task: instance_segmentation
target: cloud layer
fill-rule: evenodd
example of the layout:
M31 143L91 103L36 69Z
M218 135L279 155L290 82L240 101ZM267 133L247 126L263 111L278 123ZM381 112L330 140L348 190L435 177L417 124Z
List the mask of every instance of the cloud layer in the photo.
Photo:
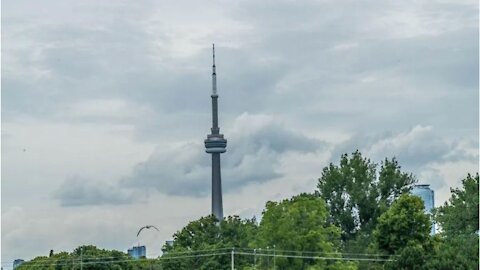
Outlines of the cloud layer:
M320 141L294 132L275 122L273 118L265 115L252 115L245 112L236 119L231 130L227 134L227 139L234 143L227 145L227 154L222 155L222 164L223 186L225 192L229 192L254 183L259 184L283 176L278 167L283 154L290 152L297 152L306 153L318 151L324 144ZM210 194L211 164L209 156L205 153L203 144L192 142L168 147L157 147L149 158L144 162L136 165L132 175L124 179L120 185L132 188L154 188L163 194L189 196L206 196Z
M134 197L126 191L121 191L115 188L110 185L99 182L94 182L77 177L67 179L58 189L53 197L60 200L61 206L73 206L92 205L115 204L126 204L134 202Z

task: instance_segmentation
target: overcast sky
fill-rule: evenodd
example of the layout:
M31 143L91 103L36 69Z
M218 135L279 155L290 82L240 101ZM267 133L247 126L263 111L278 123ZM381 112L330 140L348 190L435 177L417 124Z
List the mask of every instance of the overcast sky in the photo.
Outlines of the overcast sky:
M188 222L210 213L210 156L204 152L203 142L211 126L211 44L215 41L221 131L228 140L227 152L221 156L225 215L259 216L266 201L283 199L301 192L312 192L324 166L357 149L376 162L395 155L406 171L413 172L421 183L430 183L435 191L437 206L449 198L449 187L458 187L465 174L478 172L479 95L478 90L478 1L377 1L240 1L36 1L4 0L2 4L2 163L1 180L2 266L11 266L12 259L48 255L50 249L70 251L81 244L93 244L103 248L125 250L134 244L146 244L148 257L159 256L162 243ZM137 239L137 228L148 224L157 225L161 232L146 231Z

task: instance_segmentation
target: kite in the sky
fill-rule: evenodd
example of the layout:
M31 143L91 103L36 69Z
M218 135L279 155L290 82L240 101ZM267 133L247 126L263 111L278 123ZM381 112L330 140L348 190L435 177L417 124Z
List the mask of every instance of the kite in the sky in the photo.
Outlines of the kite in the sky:
M144 229L148 229L153 228L157 230L158 231L160 230L153 225L147 225L142 227L141 227L138 232L137 234L137 238L139 236L140 232Z

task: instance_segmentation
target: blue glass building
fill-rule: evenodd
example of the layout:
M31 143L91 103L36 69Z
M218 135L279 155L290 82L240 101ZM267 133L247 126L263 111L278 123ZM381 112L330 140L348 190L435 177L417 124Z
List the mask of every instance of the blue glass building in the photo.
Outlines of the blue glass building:
M425 212L431 214L431 212L435 206L434 205L434 191L431 189L429 184L418 184L420 185L415 185L411 192L412 194L421 198L424 203L425 208ZM431 233L429 234L434 235L435 233L435 224L432 219L432 224Z
M17 268L19 266L25 262L23 259L16 259L15 261L14 259L13 265L13 269Z
M134 258L137 259L141 258L145 258L146 256L146 247L144 246L135 246L130 249L128 249L128 255L129 255Z

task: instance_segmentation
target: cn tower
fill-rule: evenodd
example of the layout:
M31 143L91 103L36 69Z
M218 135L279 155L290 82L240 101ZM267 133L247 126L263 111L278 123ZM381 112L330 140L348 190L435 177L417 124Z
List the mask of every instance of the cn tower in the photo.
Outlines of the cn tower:
M221 175L220 154L226 152L227 139L224 139L224 134L220 134L220 130L218 124L218 98L216 80L215 53L214 44L213 47L213 55L212 78L212 92L211 96L212 102L212 123L211 134L208 135L204 142L205 144L206 152L212 156L212 213L219 221L223 220L222 186L221 183Z

